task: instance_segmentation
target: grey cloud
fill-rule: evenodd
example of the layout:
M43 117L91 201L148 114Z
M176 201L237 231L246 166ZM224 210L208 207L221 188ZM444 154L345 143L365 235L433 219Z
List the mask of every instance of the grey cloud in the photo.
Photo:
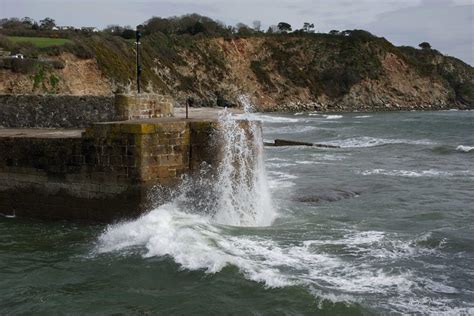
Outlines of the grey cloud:
M295 28L301 27L304 21L315 23L317 31L326 32L332 29L368 29L377 35L386 37L399 45L410 45L415 46L421 41L429 41L442 52L459 57L472 64L473 60L472 53L472 0L359 0L355 1L341 0L221 0L59 0L0 0L0 17L19 17L28 16L38 19L51 15L60 25L94 26L103 27L109 24L134 25L142 23L153 16L170 16L196 12L230 24L241 22L249 24L254 20L261 20L264 27L283 21L290 23Z
M472 65L474 64L474 34L473 15L474 5L456 5L450 1L444 1L440 0L430 1L425 0L420 6L408 9L402 9L385 13L379 15L377 20L366 27L371 31L383 36L399 45L408 45L415 46L424 41L430 42L434 48L446 54L460 58L464 61Z

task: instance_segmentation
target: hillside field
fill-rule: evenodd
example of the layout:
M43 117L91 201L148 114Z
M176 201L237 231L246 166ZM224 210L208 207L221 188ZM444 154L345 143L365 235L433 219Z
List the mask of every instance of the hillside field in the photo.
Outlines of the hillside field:
M29 42L40 48L42 48L54 46L59 46L63 45L67 43L71 43L72 41L68 39L63 38L59 38L37 37L29 37L11 36L6 37L11 41L15 43L25 42Z

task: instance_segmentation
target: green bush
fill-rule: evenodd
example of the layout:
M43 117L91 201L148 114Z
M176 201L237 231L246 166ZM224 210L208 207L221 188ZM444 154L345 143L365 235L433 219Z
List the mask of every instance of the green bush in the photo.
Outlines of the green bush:
M263 64L261 61L253 60L255 61L251 61L250 67L253 72L257 78L258 82L262 84L262 86L263 86L268 89L273 90L275 87L267 71L264 69Z
M35 70L38 65L38 61L32 59L28 59L27 58L23 59L10 59L11 61L11 71L15 73L27 74L31 73Z

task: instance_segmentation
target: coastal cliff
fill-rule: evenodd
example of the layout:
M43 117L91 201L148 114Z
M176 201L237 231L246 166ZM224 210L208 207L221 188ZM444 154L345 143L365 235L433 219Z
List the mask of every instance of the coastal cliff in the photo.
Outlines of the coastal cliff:
M337 34L280 34L238 37L175 36L158 32L143 37L142 51L143 69L143 83L146 91L170 94L183 106L189 98L194 106L240 106L239 97L246 94L260 111L293 111L310 110L333 111L378 111L424 109L474 108L474 68L458 59L446 56L433 49L417 49L409 47L396 47L386 40L364 31L356 30ZM0 66L0 93L17 94L30 93L104 95L133 88L135 62L133 41L114 36L99 34L75 39L75 45L48 51L46 60L55 61L60 66L35 66L27 70L6 65Z

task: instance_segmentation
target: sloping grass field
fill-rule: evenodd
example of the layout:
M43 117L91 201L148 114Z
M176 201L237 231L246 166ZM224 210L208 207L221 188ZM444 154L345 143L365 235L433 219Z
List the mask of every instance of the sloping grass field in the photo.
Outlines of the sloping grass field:
M58 38L36 37L29 37L11 36L6 37L11 41L15 43L25 42L29 42L33 43L36 47L42 48L54 46L59 46L63 45L67 43L72 43L72 41L68 39L62 38Z

